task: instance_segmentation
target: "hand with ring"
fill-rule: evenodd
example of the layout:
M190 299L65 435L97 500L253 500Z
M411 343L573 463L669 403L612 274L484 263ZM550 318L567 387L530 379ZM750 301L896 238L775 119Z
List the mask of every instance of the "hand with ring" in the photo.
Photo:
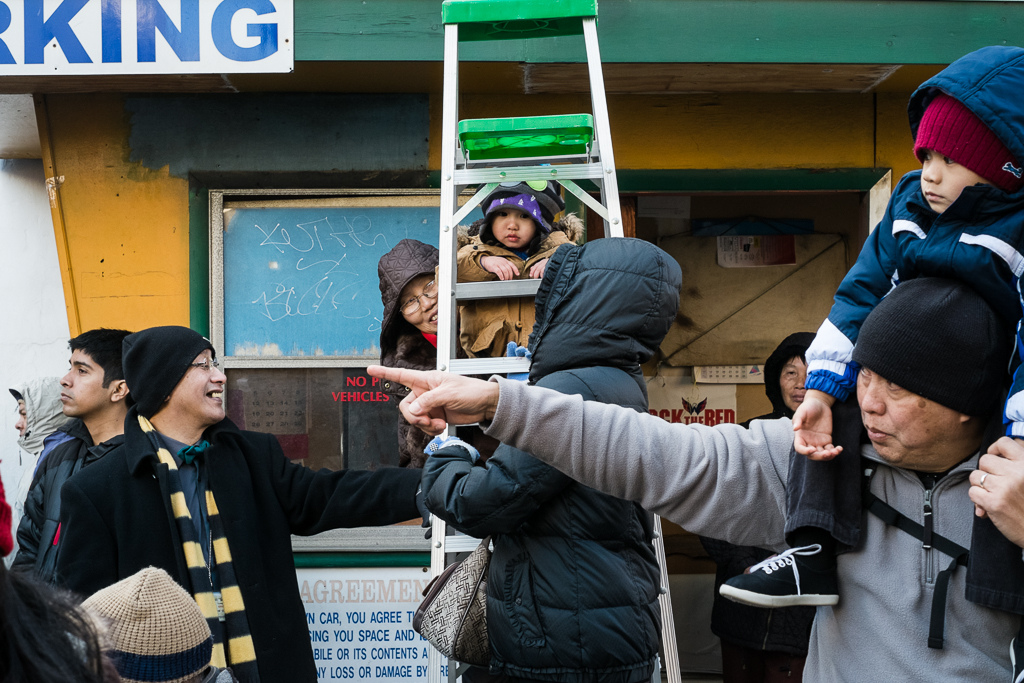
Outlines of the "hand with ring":
M1024 441L1004 437L989 447L988 452L980 458L977 470L971 473L969 494L978 516L990 518L997 528L1010 540L1018 546L1024 547Z

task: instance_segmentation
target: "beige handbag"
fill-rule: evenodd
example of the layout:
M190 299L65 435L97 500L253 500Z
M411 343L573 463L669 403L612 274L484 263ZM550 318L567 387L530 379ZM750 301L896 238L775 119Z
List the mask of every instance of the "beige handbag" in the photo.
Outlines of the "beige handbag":
M423 591L424 597L414 616L413 628L430 642L442 655L460 662L486 667L490 660L490 651L486 620L486 586L491 553L489 547L490 537L486 537L467 558L447 568L430 582Z

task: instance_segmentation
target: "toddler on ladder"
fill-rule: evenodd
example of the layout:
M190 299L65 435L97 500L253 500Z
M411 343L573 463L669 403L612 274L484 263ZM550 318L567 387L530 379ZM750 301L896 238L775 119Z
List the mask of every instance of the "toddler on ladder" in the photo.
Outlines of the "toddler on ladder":
M548 259L560 245L575 242L582 234L582 223L574 214L568 214L560 221L553 220L566 207L555 182L549 181L502 183L480 203L485 218L474 223L464 235L460 226L460 247L457 254L458 282L466 282L542 278ZM460 343L470 357L497 357L506 355L509 341L526 348L534 323L534 297L507 297L472 301L460 306Z

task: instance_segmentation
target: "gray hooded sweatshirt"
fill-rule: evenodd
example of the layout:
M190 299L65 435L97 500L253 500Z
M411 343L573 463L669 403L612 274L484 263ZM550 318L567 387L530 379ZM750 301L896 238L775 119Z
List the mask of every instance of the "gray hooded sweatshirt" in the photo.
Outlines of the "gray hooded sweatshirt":
M787 418L753 422L748 430L732 423L714 426L671 424L657 417L500 379L500 397L496 414L485 433L528 452L590 487L635 502L695 533L720 538L735 544L784 548L785 490L793 442L792 422ZM861 682L865 681L1002 682L1011 679L1010 644L1021 624L1020 617L976 605L965 600L965 571L961 567L952 575L947 596L944 649L927 648L930 611L936 576L953 559L935 549L925 550L917 539L865 512L860 546L838 557L840 604L817 609L803 678L811 682ZM969 548L974 510L967 494L969 472L977 467L977 453L935 484L932 495L934 532ZM869 444L862 455L879 463L870 488L875 495L911 519L922 524L925 488L914 472L885 465Z
M8 389L15 399L21 398L26 404L27 429L24 435L19 437L18 443L22 451L19 456L20 475L16 486L8 489L9 493L8 498L12 507L12 528L16 530L24 513L24 505L39 458L44 448L44 438L66 427L71 420L62 412L60 377L40 377L17 385ZM13 561L18 549L17 540L15 537L15 547L6 560L8 564Z

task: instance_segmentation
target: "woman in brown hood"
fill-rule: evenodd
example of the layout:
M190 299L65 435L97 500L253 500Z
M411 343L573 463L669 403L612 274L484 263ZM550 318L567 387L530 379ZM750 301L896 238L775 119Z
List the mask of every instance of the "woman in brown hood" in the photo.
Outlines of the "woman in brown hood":
M380 336L381 364L386 366L426 370L436 368L437 320L437 298L436 271L439 261L439 252L435 247L413 239L403 239L380 259L378 266L381 296L384 307ZM426 459L423 449L431 438L398 415L399 466L421 468ZM398 403L408 392L407 388L395 382L384 381L383 390Z

